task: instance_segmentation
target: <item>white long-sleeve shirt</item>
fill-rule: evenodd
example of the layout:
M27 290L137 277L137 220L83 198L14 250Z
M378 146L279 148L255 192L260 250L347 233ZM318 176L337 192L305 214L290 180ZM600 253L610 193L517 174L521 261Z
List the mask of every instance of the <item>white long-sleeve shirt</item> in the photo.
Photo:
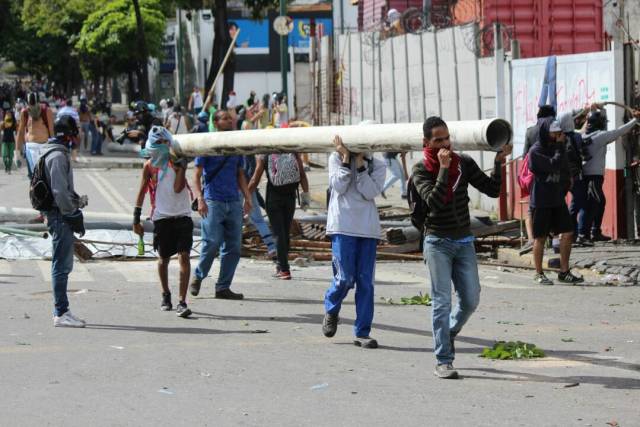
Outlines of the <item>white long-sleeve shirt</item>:
M354 157L348 167L343 165L341 154L333 153L329 159L329 183L331 190L331 197L329 202L326 231L327 235L342 234L350 236L381 239L381 230L379 216L374 198L382 192L386 176L386 164L381 160L372 158L373 164L371 169L365 160L365 170L358 173Z
M606 146L611 142L631 131L632 129L637 123L637 119L633 119L617 129L609 131L596 131L584 136L582 140L591 139L591 143L585 147L591 157L591 159L584 163L582 171L583 175L594 175L603 176L605 171L606 157Z

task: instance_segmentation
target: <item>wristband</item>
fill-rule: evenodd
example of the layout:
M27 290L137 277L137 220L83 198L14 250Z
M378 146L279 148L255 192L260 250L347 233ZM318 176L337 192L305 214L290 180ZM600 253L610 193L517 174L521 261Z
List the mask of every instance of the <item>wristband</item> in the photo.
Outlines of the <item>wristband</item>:
M350 169L350 163L342 162L341 166L345 168Z
M368 168L364 165L362 166L358 168L357 167L357 172L360 173L365 172L367 169Z
M135 207L134 209L133 220L133 225L140 224L141 212L141 207Z

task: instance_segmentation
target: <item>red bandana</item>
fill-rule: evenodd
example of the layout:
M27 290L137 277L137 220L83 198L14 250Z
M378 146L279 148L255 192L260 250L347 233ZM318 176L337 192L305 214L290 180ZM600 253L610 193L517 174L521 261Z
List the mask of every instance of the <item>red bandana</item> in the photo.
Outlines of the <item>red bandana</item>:
M460 156L453 152L451 152L451 162L448 171L448 180L447 193L443 203L448 204L453 198L453 192L457 187L460 174ZM437 155L440 149L441 148L431 148L425 147L423 151L424 155L424 165L426 170L437 176L440 169L440 163Z

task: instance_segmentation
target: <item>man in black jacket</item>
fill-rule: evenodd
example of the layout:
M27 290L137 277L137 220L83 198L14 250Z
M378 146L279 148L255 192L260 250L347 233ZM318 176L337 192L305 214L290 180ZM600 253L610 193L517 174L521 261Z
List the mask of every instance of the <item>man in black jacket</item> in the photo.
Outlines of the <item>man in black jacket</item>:
M429 117L423 124L424 159L413 167L413 183L427 207L424 229L424 257L430 273L433 303L432 316L434 347L437 363L434 374L440 378L453 379L459 377L452 364L455 357L454 340L479 303L480 285L473 236L470 229L469 198L467 189L470 184L483 193L494 198L499 196L501 185L501 168L504 161L511 153L512 145L505 145L502 151L496 155L493 173L489 178L468 155L453 153L448 127L440 117ZM455 308L451 311L451 287L452 281L459 300Z
M568 210L565 197L571 184L571 172L565 142L565 136L560 125L557 121L543 123L540 128L539 139L533 146L529 152L529 168L535 177L530 198L531 215L533 226L534 245L533 250L536 273L534 280L538 283L544 285L554 285L552 281L545 276L542 267L544 244L550 232L561 236L560 246L561 264L561 272L557 274L560 282L575 284L583 282L584 278L575 276L570 272L568 263L573 239L573 222Z

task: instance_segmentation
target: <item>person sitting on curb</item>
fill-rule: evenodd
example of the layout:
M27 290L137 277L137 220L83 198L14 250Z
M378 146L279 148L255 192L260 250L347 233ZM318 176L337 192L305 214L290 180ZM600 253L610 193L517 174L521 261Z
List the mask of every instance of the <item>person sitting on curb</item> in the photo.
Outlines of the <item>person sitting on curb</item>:
M326 233L331 238L333 274L332 284L326 292L324 300L325 314L322 327L324 335L329 338L336 334L342 302L350 290L355 287L356 319L354 325L354 345L366 348L378 348L378 342L370 336L371 327L374 313L374 285L377 243L381 235L379 216L374 198L381 194L386 175L386 167L384 162L364 153L351 153L344 144L340 136L336 135L334 139L336 150L329 158L329 181L330 189Z
M470 220L468 188L469 184L490 197L499 197L501 185L501 167L512 151L512 145L505 145L495 158L494 167L491 177L485 175L470 155L454 153L447 124L439 117L433 116L426 119L423 125L424 160L413 167L413 183L418 194L426 206L424 231L424 258L429 270L432 294L432 322L435 354L437 361L434 373L438 378L449 379L459 378L453 364L455 357L454 340L479 304L480 286L473 234L470 229ZM458 305L451 311L452 282L458 297Z
M190 274L190 254L193 242L193 223L191 217L191 206L189 190L185 176L187 165L186 159L174 162L170 160L170 146L173 140L169 131L160 126L153 126L141 155L149 158L143 166L142 179L134 207L133 232L143 237L144 230L140 222L141 211L146 192L149 192L152 206L152 218L154 226L153 245L159 256L158 263L158 271L162 292L161 310L169 312L172 308L171 295L168 283L168 269L171 256L178 254L180 267L179 288L179 301L176 312L179 317L187 318L192 314L187 305L186 298Z
M558 121L543 123L540 128L539 139L533 146L529 152L529 168L534 176L530 199L534 240L533 254L536 271L534 278L535 282L542 285L554 285L553 281L544 274L542 266L544 247L550 231L561 236L560 245L560 256L561 272L557 274L559 282L574 284L583 282L584 278L573 275L569 268L569 261L573 240L573 222L568 210L565 197L570 185L570 170L565 141L565 136Z

